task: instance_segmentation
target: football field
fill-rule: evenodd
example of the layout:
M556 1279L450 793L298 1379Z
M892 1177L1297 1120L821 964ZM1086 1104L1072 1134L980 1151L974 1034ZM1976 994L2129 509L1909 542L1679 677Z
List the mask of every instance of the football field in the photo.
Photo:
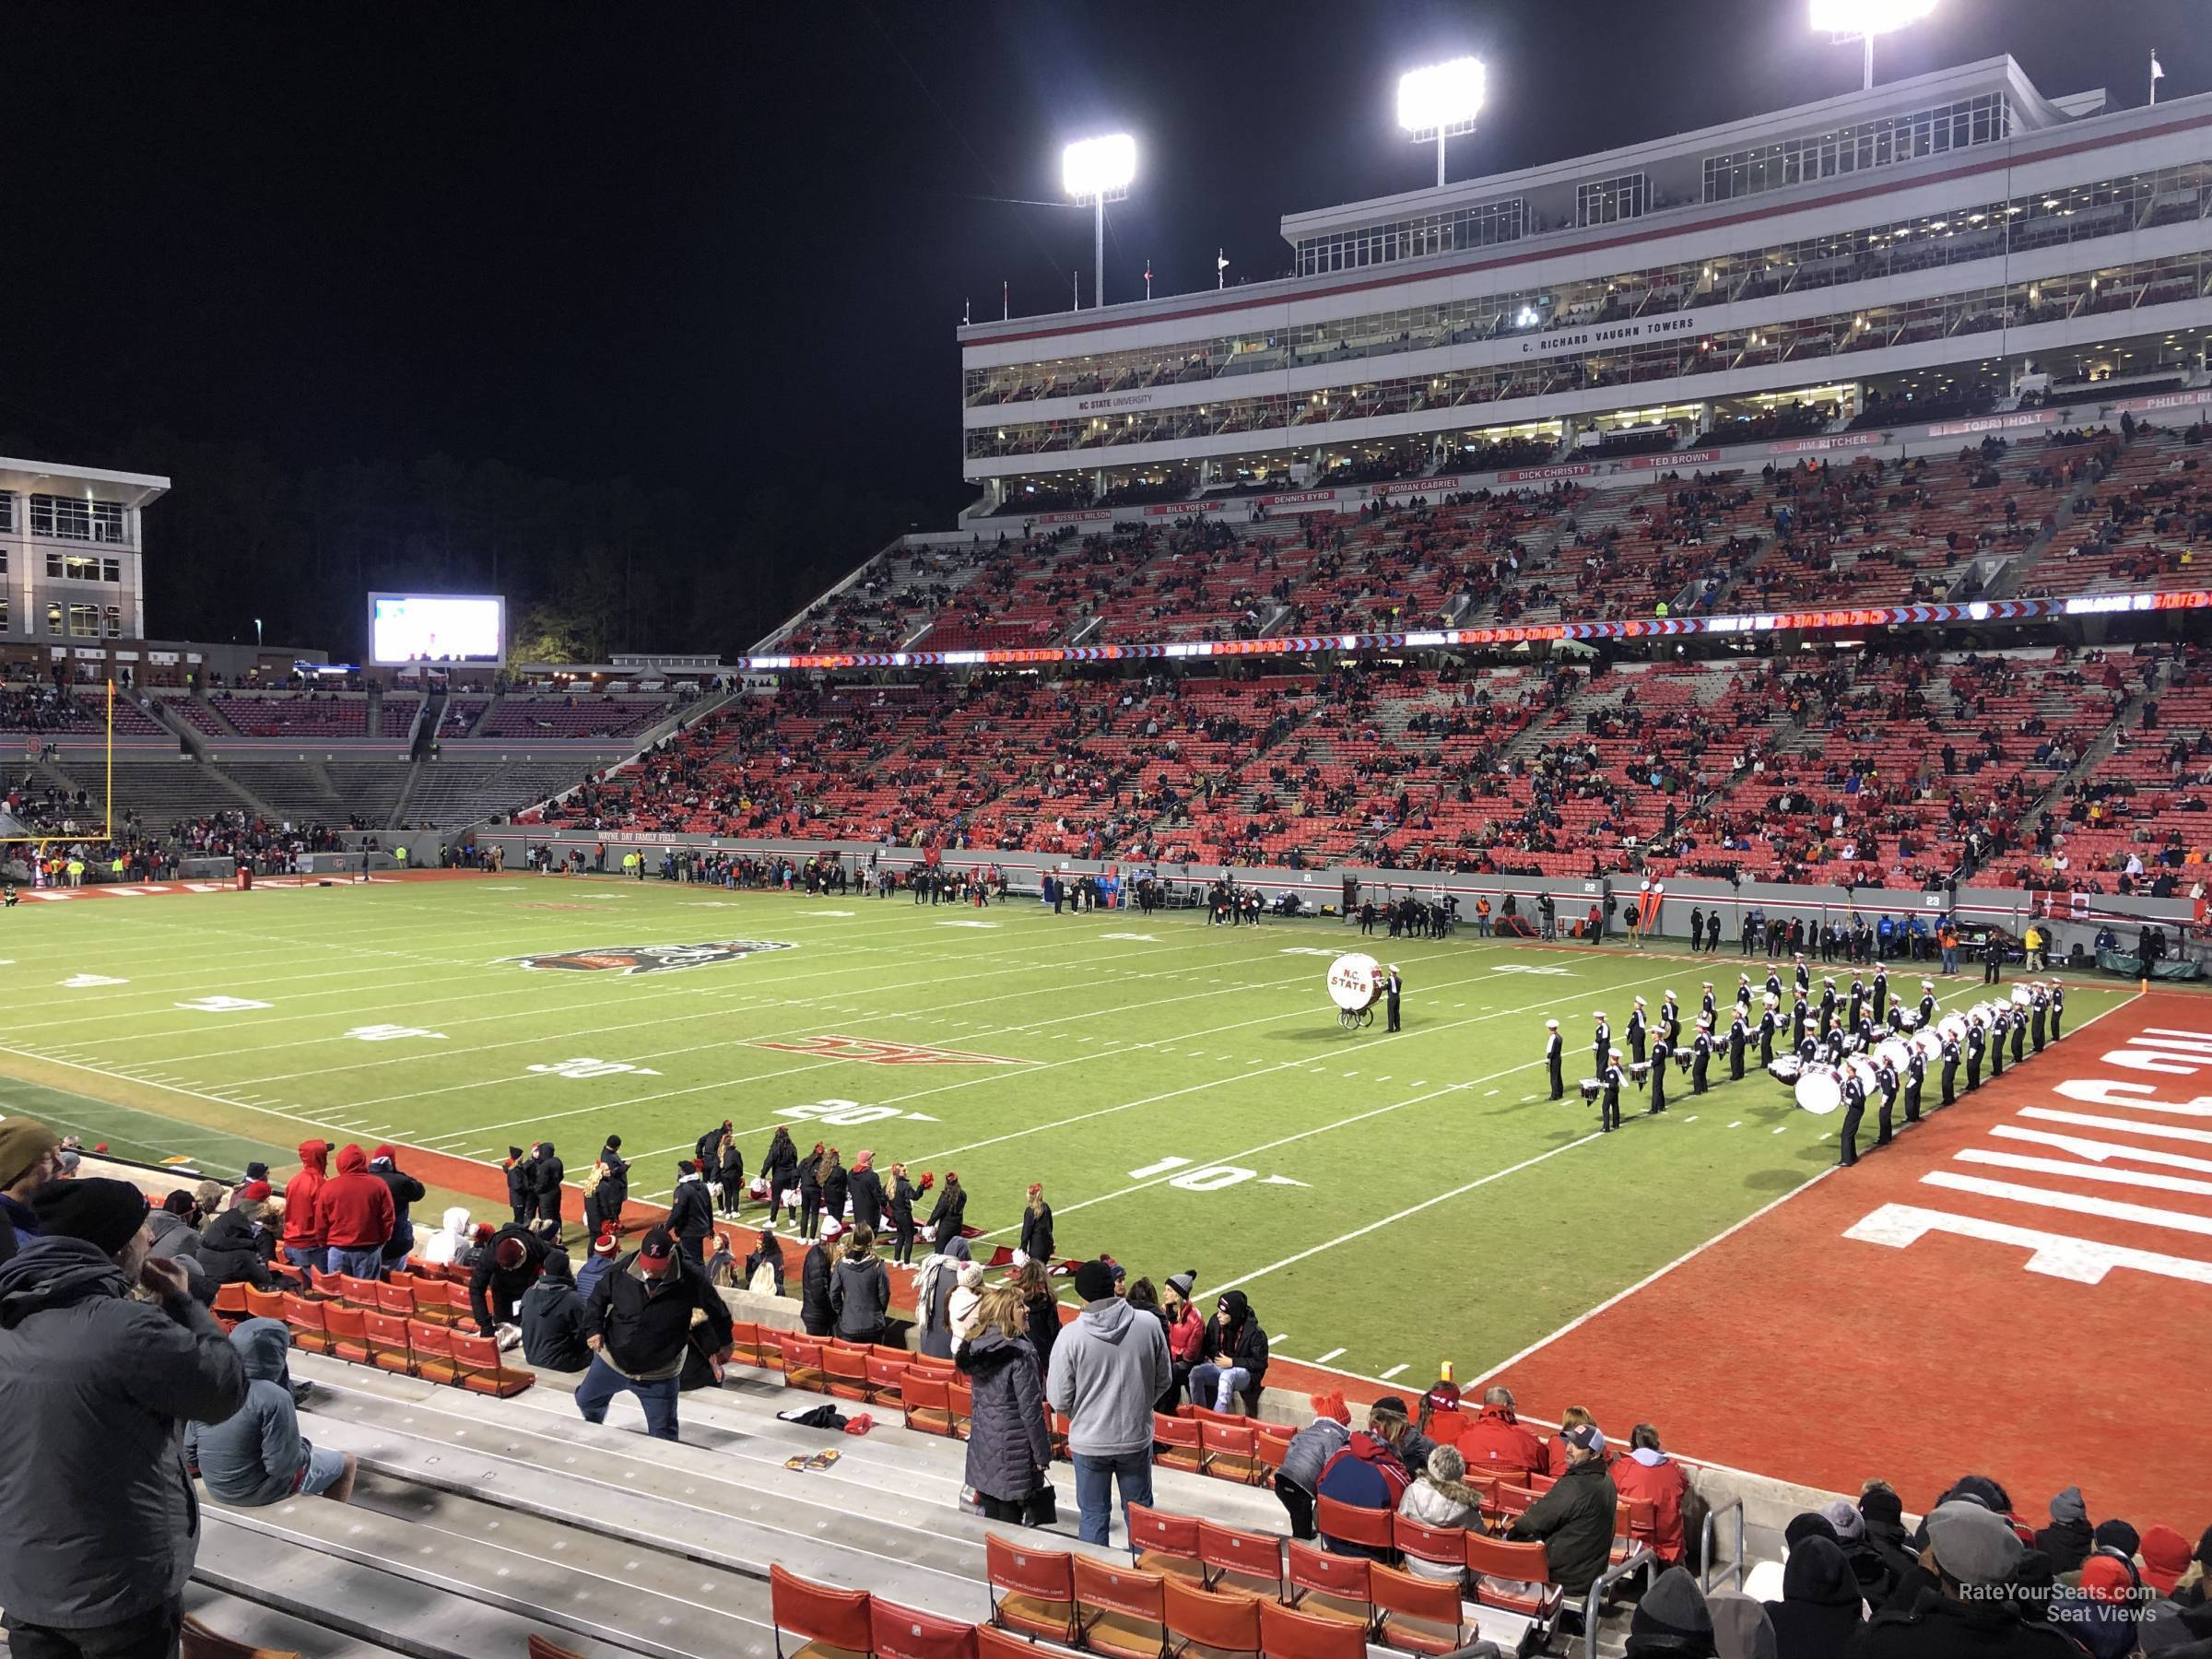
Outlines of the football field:
M1675 988L1692 1017L1704 978L1728 1001L1746 958L1476 940L1368 942L1405 974L1405 1030L1341 1030L1323 984L1329 958L1361 942L1335 921L1209 929L1199 913L1053 915L1030 900L982 910L513 874L224 893L100 894L18 906L0 924L0 1104L138 1157L189 1159L225 1173L262 1156L284 1177L303 1137L394 1143L494 1164L509 1146L551 1139L578 1178L610 1131L633 1159L632 1197L662 1201L697 1135L728 1117L752 1170L779 1123L795 1137L962 1177L971 1223L1012 1244L1028 1183L1045 1184L1064 1255L1110 1253L1152 1279L1195 1267L1201 1294L1243 1287L1285 1358L1423 1382L1450 1357L1465 1378L1499 1363L1723 1233L1835 1161L1835 1122L1805 1113L1759 1072L1693 1098L1677 1075L1663 1118L1631 1092L1624 1132L1605 1137L1573 1085L1590 1072L1591 1011L1605 1008L1618 1035L1632 998ZM1547 1016L1566 1035L1568 1100L1550 1101L1540 1053ZM2083 986L2069 994L2070 1018L2083 1023L2128 992ZM1938 984L1951 1006L1982 999L1979 972ZM1919 971L1902 965L1891 985L1912 1001Z

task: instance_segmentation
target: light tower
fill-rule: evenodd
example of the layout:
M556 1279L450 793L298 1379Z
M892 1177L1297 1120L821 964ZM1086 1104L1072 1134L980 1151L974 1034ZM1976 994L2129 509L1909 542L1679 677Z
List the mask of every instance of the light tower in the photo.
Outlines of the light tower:
M1408 72L1400 77L1397 93L1397 120L1415 144L1434 140L1437 147L1437 184L1441 187L1446 180L1446 142L1449 136L1472 133L1484 101L1486 79L1484 63L1471 55Z
M1125 199L1135 171L1136 148L1134 138L1126 134L1114 134L1071 143L1065 147L1063 158L1064 189L1073 200L1090 203L1094 208L1094 307L1103 305L1103 208L1107 202Z
M1877 35L1894 31L1926 18L1934 10L1936 0L1811 0L1811 19L1814 29L1827 30L1837 41L1856 39L1864 44L1863 89L1871 89L1874 84L1874 41Z

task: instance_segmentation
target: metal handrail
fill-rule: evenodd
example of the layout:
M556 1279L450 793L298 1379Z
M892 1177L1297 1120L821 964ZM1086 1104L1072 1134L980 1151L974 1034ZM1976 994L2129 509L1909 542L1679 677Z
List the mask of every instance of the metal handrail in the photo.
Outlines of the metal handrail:
M1646 1547L1639 1543L1623 1561L1610 1567L1593 1583L1585 1597L1583 1619L1584 1630L1584 1659L1597 1659L1598 1610L1606 1590L1614 1583L1630 1575L1642 1572L1657 1559Z
M1702 1529L1700 1590L1708 1593L1724 1582L1733 1580L1735 1588L1742 1588L1746 1571L1746 1525L1743 1501L1739 1497L1707 1511ZM1734 1517L1735 1545L1733 1558L1725 1569L1715 1569L1714 1553L1720 1519L1732 1512Z

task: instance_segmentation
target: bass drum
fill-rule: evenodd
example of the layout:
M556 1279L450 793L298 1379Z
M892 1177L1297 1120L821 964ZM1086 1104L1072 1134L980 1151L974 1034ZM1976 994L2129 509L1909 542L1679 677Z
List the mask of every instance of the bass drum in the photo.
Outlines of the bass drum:
M1870 1096L1877 1090L1877 1067L1873 1059L1865 1054L1856 1054L1847 1058L1843 1064L1843 1069L1857 1077L1863 1090Z
M1794 1102L1802 1109L1818 1115L1827 1115L1839 1110L1842 1102L1841 1074L1833 1067L1816 1064L1804 1067L1794 1085Z
M1944 1015L1936 1028L1938 1034L1962 1043L1968 1033L1968 1020L1964 1015L1955 1012Z
M2010 994L2010 1000L2015 1006L2025 1006L2030 1005L2032 998L2032 992L2028 984L2015 982Z
M1901 1075L1908 1065L1913 1047L1906 1040L1891 1038L1882 1041L1876 1050L1877 1056L1888 1062L1891 1066Z
M1914 1033L1912 1041L1923 1055L1924 1063L1935 1064L1940 1060L1942 1050L1942 1038L1933 1030L1924 1030Z

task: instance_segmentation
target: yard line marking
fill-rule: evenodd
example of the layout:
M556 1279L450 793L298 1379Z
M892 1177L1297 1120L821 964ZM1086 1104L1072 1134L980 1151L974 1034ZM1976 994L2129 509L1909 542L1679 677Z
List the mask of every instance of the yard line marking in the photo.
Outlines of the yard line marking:
M1386 1382L1391 1381L1408 1368L1408 1363L1401 1363L1379 1373L1380 1380Z
M1498 1094L1501 1091L1497 1088L1492 1088L1486 1091L1486 1099Z
M1319 1364L1324 1364L1335 1359L1347 1351L1344 1347L1339 1347L1321 1355L1314 1363Z
M1692 1114L1681 1120L1686 1124L1693 1123L1698 1121L1698 1114Z
M1789 1126L1786 1123L1784 1124L1777 1125L1771 1133L1778 1135L1784 1134Z
M1545 1162L1565 1152L1594 1143L1602 1130L1585 1135L1469 1182L1277 1262L1212 1287L1210 1294L1239 1288L1298 1262L1333 1249L1428 1209Z
M1731 1122L1726 1127L1731 1130L1735 1128L1742 1126L1742 1121Z

